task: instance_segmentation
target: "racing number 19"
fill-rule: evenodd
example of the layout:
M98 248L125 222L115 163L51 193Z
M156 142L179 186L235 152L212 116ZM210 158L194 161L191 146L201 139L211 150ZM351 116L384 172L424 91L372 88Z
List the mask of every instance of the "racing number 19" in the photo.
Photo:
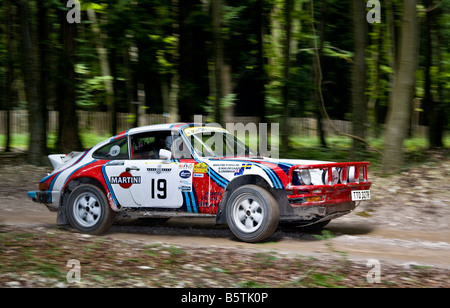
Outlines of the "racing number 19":
M158 193L156 194L159 200L160 199L166 199L167 197L167 183L166 179L158 179L156 182L156 187L155 184L155 179L151 179L151 198L154 199L155 199L155 191L156 189Z

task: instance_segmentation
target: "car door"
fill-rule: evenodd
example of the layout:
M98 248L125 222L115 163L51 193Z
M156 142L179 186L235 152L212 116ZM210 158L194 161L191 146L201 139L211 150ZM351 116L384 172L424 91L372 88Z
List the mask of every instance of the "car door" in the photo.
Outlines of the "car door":
M178 188L178 164L173 162L169 163L163 160L147 160L149 161L140 162L139 166L142 166L139 171L142 177L144 184L141 189L137 188L131 190L134 201L144 207L163 208L179 208L183 205L183 200L181 192Z
M164 132L158 131L156 132L148 132L131 135L129 137L129 144L130 152L129 159L125 160L115 160L105 165L105 171L110 183L114 196L122 207L141 207L164 208L177 208L181 207L183 203L183 199L178 180L179 175L177 163L164 160L159 158L159 151L166 148L166 140L171 135L170 131Z

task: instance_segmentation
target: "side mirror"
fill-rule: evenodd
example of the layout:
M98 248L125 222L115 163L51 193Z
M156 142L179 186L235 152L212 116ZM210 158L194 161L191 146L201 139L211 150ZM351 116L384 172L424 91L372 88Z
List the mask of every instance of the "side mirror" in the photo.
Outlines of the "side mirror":
M166 160L165 161L165 163L169 163L172 156L172 155L171 151L169 151L165 149L160 149L159 153L160 159Z

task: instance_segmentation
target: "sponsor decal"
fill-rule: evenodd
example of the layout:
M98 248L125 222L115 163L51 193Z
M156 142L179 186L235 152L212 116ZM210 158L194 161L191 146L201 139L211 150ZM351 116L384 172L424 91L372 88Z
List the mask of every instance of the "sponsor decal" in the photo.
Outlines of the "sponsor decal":
M208 169L208 165L205 163L199 163L193 167L195 168L193 169L194 173L206 173Z
M209 175L213 182L223 188L227 188L226 187L230 181L228 180L218 173L211 168L209 168Z
M147 171L150 172L156 172L156 174L166 173L171 171L173 169L169 168L164 168L160 165L159 164L156 168L152 167L154 168L147 168Z
M199 203L199 207L217 207L220 202L222 198L222 192L216 191L209 192L205 191L200 197Z
M217 168L217 172L222 173L234 173L240 168L241 164L235 163L228 163L224 164L216 164L212 166Z
M185 129L184 132L187 137L188 137L194 134L201 133L210 134L214 132L226 133L227 132L226 129L220 127L214 126L206 126L208 127L202 126L193 126L195 127L190 127Z
M187 170L182 170L181 172L180 170L179 176L182 178L186 179L190 177L191 177L191 172Z
M178 166L179 171L180 169L185 170L192 170L194 165L193 163L180 163Z
M111 147L110 152L109 151L110 156L114 157L118 155L119 153L120 155L120 147L117 145L115 145Z
M133 176L128 172L123 172L118 176L111 176L110 179L110 183L113 184L119 184L122 188L126 189L130 188L133 184L141 184L141 177L139 176Z
M247 164L245 163L244 165L243 163L239 169L235 171L234 176L241 175L243 174L245 169L251 169L252 164Z

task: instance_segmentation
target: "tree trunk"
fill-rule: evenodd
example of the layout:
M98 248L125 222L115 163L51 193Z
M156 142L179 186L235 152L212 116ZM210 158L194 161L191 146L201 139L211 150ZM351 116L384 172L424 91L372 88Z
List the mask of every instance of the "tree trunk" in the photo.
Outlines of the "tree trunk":
M6 111L5 118L6 126L6 133L5 148L5 152L10 152L11 150L10 143L11 145L11 116L10 111L12 108L12 93L14 76L13 59L12 60L13 52L13 18L14 14L13 7L11 0L6 0L4 7L4 20L5 28L6 44L5 67L5 77L4 104Z
M383 168L384 172L392 173L397 171L403 166L403 142L407 135L409 124L415 85L415 72L417 67L418 51L418 40L419 34L416 8L417 0L404 0L403 3L404 8L400 39L398 58L395 74L394 83L387 119L387 124L385 132L385 145L383 161Z
M92 24L92 30L95 36L96 40L96 47L99 59L102 75L104 77L104 83L106 90L106 99L105 103L110 114L111 124L111 133L115 136L117 128L116 121L116 109L114 97L114 93L113 82L111 76L112 76L108 60L107 50L104 46L104 44L102 36L96 16L95 12L92 8L87 10L87 15Z
M117 123L117 105L115 101L114 93L117 93L119 88L118 78L117 63L117 47L118 43L113 43L111 44L109 61L110 65L110 73L111 73L113 89L112 94L112 105L110 111L111 117L111 133L112 135L116 135L118 130Z
M48 4L46 0L42 0L37 2L38 6L38 31L39 53L40 81L39 86L40 90L40 94L41 106L44 119L43 123L44 127L44 131L47 132L48 113L47 110L50 89L49 85L50 69L48 64L50 59L49 36L49 29L50 25L49 20L49 11L47 6Z
M257 91L255 94L258 107L256 111L256 114L259 118L260 123L265 123L266 121L265 92L265 85L267 81L267 77L265 68L264 45L264 38L266 33L267 15L264 6L265 0L257 0L256 3L257 17L256 26L258 31L257 56Z
M222 0L211 0L212 24L213 35L214 65L214 91L213 95L214 99L214 120L216 123L223 124L221 105L222 93L222 71L224 62L223 45L221 31L221 10Z
M170 116L168 121L174 123L179 121L178 99L179 85L179 68L178 66L173 75L171 76L170 81L168 95L168 107L166 112L168 112ZM172 31L174 36L178 39L176 48L173 56L173 60L175 63L179 63L180 45L180 35L179 18L180 14L179 7L179 0L172 0L171 4L171 8L173 12L174 18L174 22L172 26Z
M367 122L367 98L365 94L366 86L366 73L365 52L367 44L367 28L365 4L363 1L357 0L353 0L354 41L354 56L352 76L352 99L353 119L352 123L353 127L353 135L365 140L365 125ZM366 144L359 139L353 138L353 149L352 154L354 160L362 159L366 150Z
M37 49L33 41L32 36L28 4L27 0L18 1L19 14L21 26L21 34L24 61L23 66L26 93L29 109L29 128L30 134L28 152L28 163L36 165L41 165L45 163L46 148L45 116L39 94L39 74L37 62Z
M425 23L425 63L424 72L425 78L423 107L426 118L426 123L429 127L428 140L430 149L443 147L443 132L445 120L444 118L445 110L441 102L442 100L439 94L441 86L441 84L437 85L438 91L433 96L432 89L432 83L430 70L433 64L433 55L440 56L439 32L437 22L437 14L440 14L440 10L432 10L427 12ZM430 7L432 4L432 0L425 0L425 7ZM439 71L440 73L442 70L442 61L438 61ZM436 48L433 48L433 37L437 41Z
M284 6L285 40L284 38L283 55L284 60L283 77L284 81L282 93L283 95L283 111L282 126L281 147L281 151L283 156L287 155L289 148L289 138L290 132L289 121L290 115L289 111L290 89L290 71L291 63L290 59L291 51L291 38L292 34L291 23L291 12L293 8L293 0L285 0Z
M326 14L327 8L327 0L321 0L321 5L320 9L321 13L321 18L320 25L318 33L320 42L320 47L316 48L315 53L317 53L313 57L313 75L314 85L313 100L316 108L317 124L317 131L321 146L327 149L327 142L326 144L325 134L324 123L327 117L324 107L323 98L321 94L322 80L322 69L321 65L322 61L322 56L323 44L326 38L325 37ZM311 4L311 13L314 14L313 8L313 4ZM315 27L314 22L311 26Z
M58 150L64 153L82 149L81 140L79 136L78 124L78 120L76 112L76 97L75 84L76 84L74 67L75 61L75 49L76 23L68 23L66 19L66 12L61 10L59 18L61 25L61 40L63 44L62 52L60 56L60 71L62 74L61 79L61 83L59 87L59 103L58 107L59 113L59 128L57 146ZM65 1L61 0L64 5L65 5Z

